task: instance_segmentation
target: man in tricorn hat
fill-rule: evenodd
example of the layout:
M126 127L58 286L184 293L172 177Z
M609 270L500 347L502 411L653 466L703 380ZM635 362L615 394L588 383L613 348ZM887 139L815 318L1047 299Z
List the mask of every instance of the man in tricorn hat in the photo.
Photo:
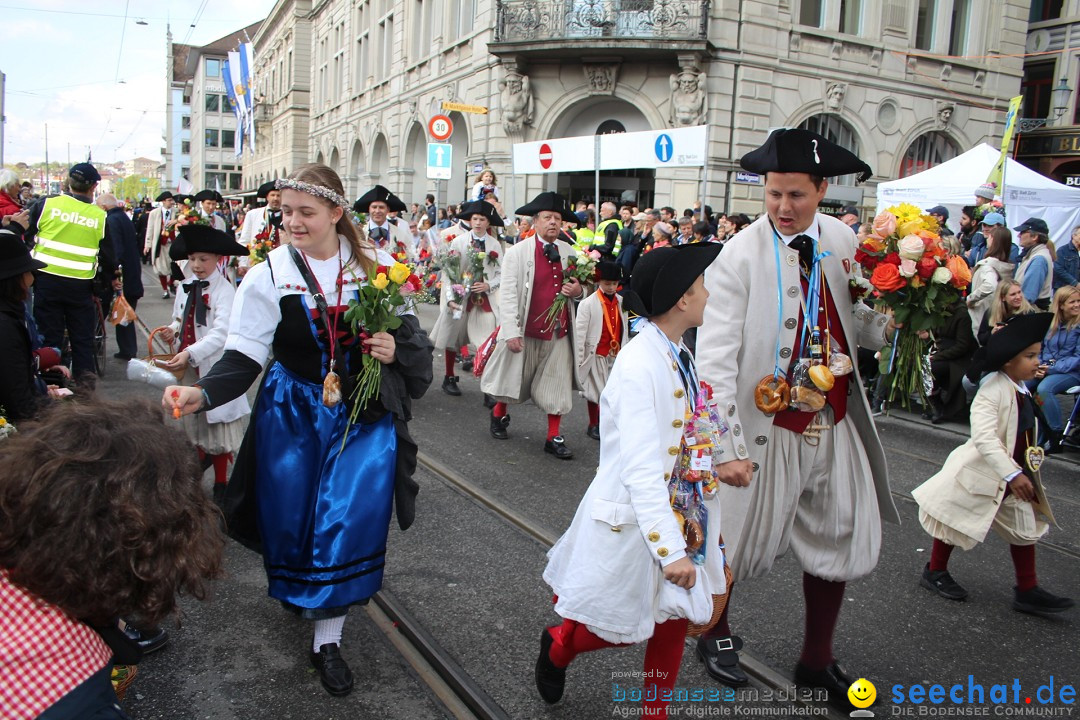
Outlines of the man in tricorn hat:
M173 285L171 265L167 247L173 235L172 229L175 224L177 213L174 206L177 201L171 192L163 191L154 199L158 204L148 215L144 253L149 253L151 263L157 276L162 289L162 299L168 299Z
M220 194L213 190L206 189L197 193L193 199L200 214L203 218L207 219L212 227L223 232L227 231L225 220L217 211L221 198Z
M369 239L378 247L384 249L401 262L414 262L411 236L406 228L395 218L388 217L390 212L404 212L408 209L405 203L383 186L377 185L355 201L353 208L356 213L368 213L366 232ZM398 256L404 253L404 257Z
M571 246L559 238L563 221L578 222L569 202L555 192L544 192L527 205L517 209L516 214L533 216L536 237L511 246L504 255L500 296L500 330L495 348L482 376L481 389L497 399L490 421L490 433L497 439L506 439L510 417L507 412L507 403L521 403L530 399L549 416L545 451L560 459L571 459L573 454L560 433L561 416L571 411L573 391L579 388L575 370L573 344L574 309L569 301L553 320L548 321L548 312L559 294L571 299L581 298L584 289L576 279L564 280L564 261L576 254Z
M768 573L775 559L789 548L802 567L806 621L803 650L794 672L799 686L825 689L833 705L850 711L846 692L858 674L849 676L836 662L831 647L847 581L868 575L876 566L881 545L881 520L899 522L887 481L885 457L861 385L857 363L850 362L860 346L877 351L896 328L888 318L852 301L848 281L860 272L854 261L856 237L841 221L817 211L831 177L855 173L862 182L873 172L860 158L818 134L798 128L773 132L764 145L741 158L744 170L765 175L765 215L733 237L705 276L711 296L698 337L700 377L713 386L715 397L731 428L714 457L720 481L723 533L736 582ZM732 636L725 614L715 629L698 641L698 650L713 678L735 687L747 682L736 655L742 641ZM782 384L788 384L799 404L783 403Z
M258 187L257 198L266 200L266 205L251 210L246 213L242 224L239 242L250 249L256 237L264 233L276 248L283 238L282 228L281 193L275 186L275 181L271 180ZM249 263L249 257L240 257L238 273L242 276L246 273Z
M503 221L491 204L483 201L475 201L464 204L456 218L470 222L470 231L455 238L449 248L461 258L459 272L457 278L444 268L439 317L430 333L431 340L435 348L444 348L446 370L442 387L443 391L452 396L461 396L455 369L458 349L469 344L478 347L494 332L498 324L492 295L500 286L502 258L500 243L490 228L503 226ZM465 274L470 274L470 284L460 296L455 296L453 288L456 283L466 282ZM475 267L482 268L482 275L478 277L471 271ZM495 403L488 398L484 398L489 407Z

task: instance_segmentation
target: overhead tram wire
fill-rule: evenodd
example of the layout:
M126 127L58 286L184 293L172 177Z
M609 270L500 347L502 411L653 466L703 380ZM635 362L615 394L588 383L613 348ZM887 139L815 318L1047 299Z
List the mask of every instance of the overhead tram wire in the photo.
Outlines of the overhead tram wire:
M201 17L208 3L208 0L203 0L196 12L190 24L186 35L182 44L187 45L197 25L201 21Z
M121 36L118 51L118 55L115 73L114 74L114 82L118 82L123 50L123 46L126 33L126 24L128 20L129 0L125 0L125 7L121 30Z

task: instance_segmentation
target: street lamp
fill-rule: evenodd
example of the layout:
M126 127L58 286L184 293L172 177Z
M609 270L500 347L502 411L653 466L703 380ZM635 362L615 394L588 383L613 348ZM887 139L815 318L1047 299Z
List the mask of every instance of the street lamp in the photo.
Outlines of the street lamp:
M1065 78L1061 78L1058 85L1051 90L1051 109L1052 117L1044 118L1023 118L1019 120L1018 133L1025 133L1042 127L1052 120L1056 120L1066 113L1069 108L1069 103L1073 90L1068 84Z

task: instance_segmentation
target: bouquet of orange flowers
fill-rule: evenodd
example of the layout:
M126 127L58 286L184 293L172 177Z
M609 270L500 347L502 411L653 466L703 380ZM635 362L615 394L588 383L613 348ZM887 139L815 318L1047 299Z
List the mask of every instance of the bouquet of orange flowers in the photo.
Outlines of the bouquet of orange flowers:
M270 251L279 246L280 242L278 229L269 222L266 226L260 233L256 234L250 247L250 265L252 266L265 261Z
M963 296L972 274L961 256L949 257L940 239L937 221L914 205L904 203L880 213L873 221L873 232L857 249L855 258L870 275L869 282L880 304L891 310L896 323L903 326L894 336L891 347L882 350L891 354L887 372L891 377L888 399L890 403L899 395L902 405L908 409L911 397L917 393L925 407L926 397L923 358L929 349L933 331L945 324L952 306Z

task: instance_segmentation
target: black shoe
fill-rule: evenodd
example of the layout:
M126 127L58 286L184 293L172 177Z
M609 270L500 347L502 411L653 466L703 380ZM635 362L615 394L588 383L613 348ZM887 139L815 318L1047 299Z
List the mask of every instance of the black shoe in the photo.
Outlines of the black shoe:
M227 486L225 483L219 483L215 482L213 489L213 501L219 508L223 508Z
M490 433L495 439L506 440L508 437L507 428L511 419L508 414L501 417L496 417L493 413L490 417Z
M586 432L587 436L595 440L600 440L600 433L598 425L589 425Z
M116 352L118 353L114 353L113 357L125 361L130 361L133 357L120 352Z
M1022 612L1034 614L1059 613L1074 606L1075 602L1069 598L1054 595L1038 586L1029 590L1021 592L1014 587L1014 594L1013 609Z
M334 643L328 643L321 646L319 652L311 651L311 662L318 673L322 684L329 694L336 696L344 696L351 692L354 682L352 674L340 651L338 644Z
M564 437L560 435L545 442L544 451L554 455L559 459L569 460L573 458L573 452L566 446Z
M537 689L542 699L549 704L555 704L560 700L564 692L566 668L560 668L554 665L550 658L550 650L553 640L548 627L541 631L540 650L535 670L535 681Z
M170 299L170 294L167 290L165 293L164 291L161 297L163 298L161 299Z
M128 622L124 631L126 636L131 640L137 644L144 655L155 652L166 646L170 639L167 631L159 627L154 627L142 630Z
M462 368L462 371L467 373L472 372L474 366L474 362L471 356L470 358L463 360L461 368Z
M494 408L496 404L496 400L492 395L485 393L484 396L484 407L490 409Z
M749 679L745 672L739 667L739 661L737 651L742 648L742 640L734 635L726 637L708 638L700 637L697 642L696 651L698 656L702 661L708 674L717 681L730 687L743 687L749 683Z
M967 598L968 592L953 579L947 570L937 571L931 571L927 562L921 577L920 585L947 599L961 602Z
M453 396L461 396L462 394L457 385L459 378L456 376L446 375L442 383L442 390L447 394Z
M848 698L848 690L854 681L835 661L823 670L813 670L800 663L795 666L795 682L798 686L826 690L828 703L841 712L849 712L855 709Z

